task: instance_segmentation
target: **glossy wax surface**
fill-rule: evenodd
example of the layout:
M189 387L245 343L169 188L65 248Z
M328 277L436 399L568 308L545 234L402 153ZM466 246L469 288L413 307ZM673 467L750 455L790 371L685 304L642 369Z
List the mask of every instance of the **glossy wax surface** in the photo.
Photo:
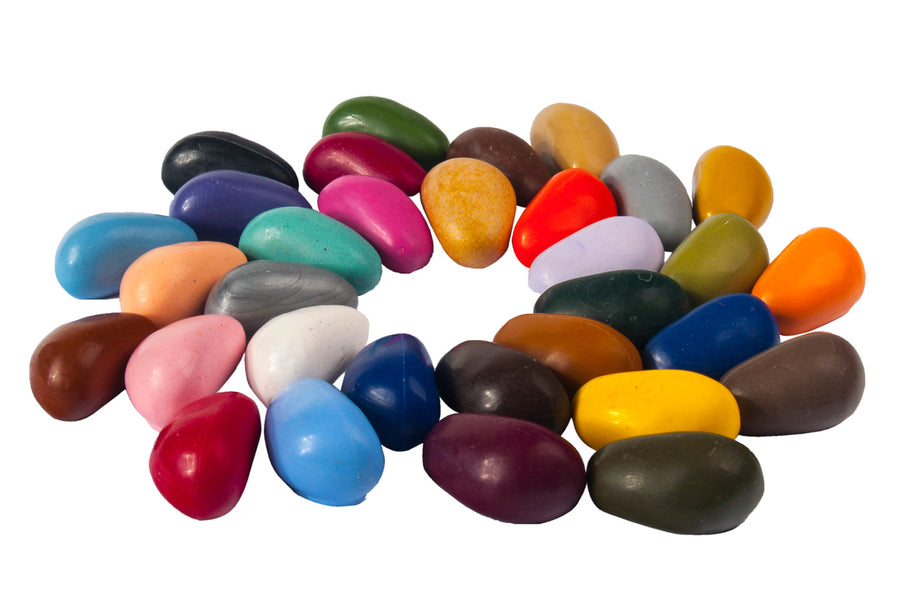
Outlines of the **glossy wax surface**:
M49 415L59 420L74 421L90 416L125 390L125 369L134 349L157 328L150 320L140 315L123 313L109 313L91 316L61 325L48 334L36 347L30 360L29 375L32 393L39 404Z
M322 305L302 308L285 313L270 320L262 326L250 340L246 348L245 367L248 384L264 405L269 405L276 395L292 383L305 378L316 378L332 383L342 374L354 357L367 343L369 331L369 320L355 308L339 305Z
M861 258L854 245L841 234L833 229L821 227L811 230L795 238L762 273L752 289L752 293L763 300L772 310L784 335L792 335L808 332L846 314L861 297L865 288L866 272Z
M659 161L649 157L631 154L617 157L604 168L600 178L613 194L618 208L619 214L641 218L651 224L658 233L666 251L673 251L691 231L692 223L692 208L691 199L682 182L671 169Z
M476 127L463 132L451 142L448 149L447 158L467 157L485 161L498 168L510 181L515 191L517 205L526 207L552 176L546 166L528 142L510 132L494 127Z
M602 511L643 525L678 534L713 534L728 531L743 523L760 501L764 492L764 478L759 462L750 450L735 440L718 435L700 432L682 432L637 437L614 442L602 448L589 459L587 469L587 486L592 500Z
M590 224L550 246L535 258L528 273L528 284L531 289L539 293L560 282L599 273L636 269L657 271L663 263L664 251L662 243L653 227L641 219L627 216L612 216Z
M94 215L75 224L61 239L55 257L55 271L57 279L66 292L78 299L97 299L117 296L123 275L132 262L149 250L162 246L183 242L196 241L198 237L192 228L180 220L162 215L130 212L114 212Z
M199 315L172 323L152 333L134 351L125 369L125 387L133 405L155 430L159 430L168 424L183 407L196 400L219 391L234 371L243 356L245 345L244 331L239 322L227 316L217 315Z
M537 193L516 221L512 236L512 246L517 258L524 266L529 267L540 253L557 242L592 223L617 214L616 203L608 188L595 176L585 169L565 169L554 175Z
M721 381L735 396L741 413L741 434L760 436L804 433L827 429L840 423L854 413L862 398L865 386L865 371L859 355L853 346L842 337L826 332L814 332L792 338L737 365L722 376Z
M604 375L591 380L576 393L572 405L574 425L579 436L590 447L598 449L611 442L635 436L668 432L689 431L711 432L733 438L737 436L740 428L740 416L736 400L727 388L717 381L698 373L680 370L645 370Z
M640 354L631 341L610 326L593 319L563 314L549 314L535 313L516 316L503 325L493 338L494 342L529 354L549 368L565 387L571 398L583 384L596 377L605 374L643 369Z
M442 419L425 438L422 456L425 471L442 489L465 506L487 517L509 523L541 523L555 519L571 511L581 498L585 487L585 468L579 453L568 441L544 427L521 419L485 414L455 414Z
M354 131L344 131L326 135L313 145L304 161L303 176L306 184L317 193L334 180L345 175L362 175L376 177L394 184L409 196L418 194L426 171L410 156L402 150L375 135Z
M215 131L206 131L189 135L176 142L165 155L162 166L162 180L167 189L174 193L190 179L202 173L214 170L229 169L267 177L296 189L299 187L299 180L294 170L289 163L269 149L257 143L229 132Z
M515 192L510 182L500 170L484 161L468 158L454 158L441 163L429 171L422 185L421 202L435 236L448 256L458 264L473 268L484 268L496 262L507 250L515 216L516 204Z
M247 262L246 256L237 248L229 244L209 241L194 241L158 247L143 254L130 265L122 277L119 294L120 311L142 314L161 327L181 319L202 314L206 300L213 286L232 269Z
M442 357L435 368L436 381L441 398L453 411L503 415L528 420L561 434L568 425L571 413L569 398L566 390L550 370L529 354L488 341L470 340L455 346Z
M448 138L436 125L423 115L391 99L374 96L363 96L346 100L337 105L326 118L323 128L323 136L342 131L355 131L374 135L397 147L415 159L426 172L445 158L449 144Z
M377 435L360 409L351 401L329 383L316 379L303 379L289 386L269 405L265 417L265 442L270 461L277 474L295 493L314 502L334 506L346 506L361 503L379 481L384 469L384 454Z
M184 407L159 434L151 452L149 463L150 472L155 485L166 500L182 513L194 519L205 520L221 517L229 512L236 506L246 486L261 434L261 423L258 408L253 400L238 392L224 392L201 398Z
M566 103L558 103L548 106L540 111L533 121L530 134L531 145L541 157L552 173L567 168L584 168L599 177L607 164L620 155L617 141L607 124L598 116L587 108L578 105Z
M778 344L780 339L777 323L771 311L761 300L750 294L729 294L704 303L676 321L668 325L649 340L643 351L644 368L677 369L694 371L718 379L730 369L745 360Z
M358 304L358 295L350 283L335 273L319 267L298 263L264 260L259 260L243 264L229 271L212 289L208 295L204 311L208 314L224 314L237 319L243 326L248 340L252 337L261 326L276 316L301 308L317 305L345 305L355 308Z
M310 204L297 189L266 177L233 170L217 170L200 174L186 182L175 194L169 208L169 215L186 223L196 232L198 239L228 243L237 246L244 227L258 214L277 207L290 206L310 208Z
M439 421L441 405L432 362L426 348L418 338L408 334L394 334L379 339L366 346L356 355L344 374L341 389L363 412L377 433L382 445L396 451L406 451L422 443L427 433Z
M767 172L755 158L743 150L730 146L718 146L707 151L700 157L694 169L692 182L693 194L693 213L695 222L700 223L714 214L729 213L739 214L758 228L766 221L773 204L773 187Z
M559 283L544 291L535 302L534 312L541 313L569 314L593 319L609 325L624 335L639 349L657 332L689 311L691 306L684 291L673 279L654 271L632 269L608 272L577 278Z
M358 233L346 225L318 211L295 207L283 207L267 211L254 218L247 226L241 236L239 246L250 260L277 260L309 264L330 270L346 279L360 295L372 290L380 281L382 274L381 260L376 250Z
M431 232L421 211L405 193L392 183L378 178L361 175L348 175L334 180L326 186L318 196L317 203L318 210L353 229L371 244L379 254L383 266L395 272L410 273L425 267L432 257L433 245Z
M764 240L756 228L742 216L730 213L712 215L699 224L672 253L660 269L661 273L673 278L686 292L693 306L697 306L716 297L732 293L749 293L769 262L769 254Z

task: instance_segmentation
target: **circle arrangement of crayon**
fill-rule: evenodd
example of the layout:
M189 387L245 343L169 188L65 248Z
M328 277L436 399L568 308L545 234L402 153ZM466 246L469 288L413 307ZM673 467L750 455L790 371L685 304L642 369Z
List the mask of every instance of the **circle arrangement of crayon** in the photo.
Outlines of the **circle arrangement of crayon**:
M773 204L773 188L767 172L753 156L735 147L717 146L698 157L690 191L667 166L648 156L620 154L616 138L601 117L574 104L553 104L536 115L527 140L503 129L476 126L452 140L425 116L385 97L357 97L335 106L303 162L302 179L316 195L315 208L299 190L301 179L288 161L257 143L227 132L201 132L179 139L163 157L162 182L173 195L167 215L129 212L90 215L70 228L57 248L55 275L66 293L86 301L118 297L121 311L90 316L58 326L35 348L29 369L33 396L50 417L80 421L124 393L158 435L149 457L149 472L163 497L186 516L202 520L221 517L235 507L246 487L261 438L277 476L306 500L334 506L358 505L377 486L392 453L420 448L425 475L462 504L483 516L510 523L540 523L564 516L586 495L605 513L677 534L721 533L742 524L763 497L764 483L759 461L736 437L810 433L836 426L854 412L864 392L862 360L848 340L816 329L844 315L861 296L866 281L862 260L851 242L831 228L803 229L773 260L760 232ZM435 363L423 343L409 331L369 340L369 318L357 309L359 296L377 288L384 268L409 276L428 266L436 247L462 268L489 268L511 248L523 269L523 292L536 294L533 313L515 314L479 339L462 340ZM255 399L223 387L242 362ZM578 449L561 435L570 424L593 454L585 465Z

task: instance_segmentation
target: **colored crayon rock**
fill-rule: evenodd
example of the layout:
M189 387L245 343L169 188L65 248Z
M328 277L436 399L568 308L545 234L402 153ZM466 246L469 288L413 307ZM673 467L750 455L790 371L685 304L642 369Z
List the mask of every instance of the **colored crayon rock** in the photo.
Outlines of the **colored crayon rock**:
M644 370L605 375L589 381L576 394L572 402L573 420L577 434L589 446L595 449L621 439L644 435L684 431L697 431L714 433L734 438L740 430L740 414L736 400L729 390L719 382L696 372L677 370Z
M763 272L753 287L752 293L763 300L773 311L783 335L794 335L811 331L846 314L862 295L866 278L864 266L860 255L850 241L833 229L822 227L810 230L794 239Z
M256 175L264 176L297 189L299 185L299 180L294 170L288 162L270 150L259 144L228 132L208 131L189 135L176 142L169 150L163 160L161 177L165 186L173 193L193 177L212 170L236 170Z
M344 305L356 308L358 304L358 296L351 284L338 275L328 270L305 264L264 260L259 260L240 265L227 273L210 291L205 306L205 313L228 315L238 320L243 326L247 339L251 338L262 325L276 316L301 308L318 305Z
M352 307L336 305L324 305L301 308L278 316L265 323L250 340L246 348L245 363L247 379L251 388L264 405L269 405L276 395L292 383L305 378L316 378L332 383L342 374L355 356L368 343L369 323L365 316Z
M468 158L454 158L441 163L429 171L422 184L421 201L427 218L439 242L449 257L460 265L473 268L484 268L496 262L507 250L515 216L516 204L515 192L510 182L500 170L484 161Z
M451 415L441 420L429 433L423 445L423 466L430 478L452 497L470 509L482 515L499 521L518 524L537 524L555 519L573 510L583 494L585 486L585 466L578 451L562 437L544 427L524 420L496 415L463 413Z
M681 432L637 437L614 442L597 451L587 462L587 487L593 503L604 512L642 525L677 534L714 534L732 530L746 520L758 504L764 494L764 480L762 470L756 457L746 446L730 438L703 432Z
M203 173L189 180L176 191L169 208L169 215L186 223L195 231L200 240L217 241L237 245L244 228L258 214L277 207L290 206L310 208L310 204L297 189L266 177L233 170L217 170Z
M693 224L691 199L684 185L671 169L655 159L638 155L624 155L614 159L605 167L600 178L614 196L620 215L631 216L643 219L652 225L659 235L666 251L673 251L690 232Z
M440 400L435 380L434 368L430 356L420 340L409 334L396 334L383 337L371 343L361 350L349 365L343 377L341 391L361 409L375 430L383 446L396 451L406 451L421 444L429 430L437 423L440 417Z
M258 408L253 400L238 392L222 392L196 400L179 411L168 425L161 430L150 454L149 465L151 476L161 495L174 507L187 516L199 520L215 519L228 513L236 506L245 489L261 435L261 422Z
M445 354L435 368L437 387L441 397L450 408L457 412L493 414L518 418L533 422L560 434L567 428L571 416L570 401L566 390L549 369L533 357L523 352L488 341L471 340L458 344Z
M693 173L693 215L696 223L700 223L714 214L731 213L739 214L758 228L766 221L773 203L773 190L771 181L766 171L754 157L740 149L729 146L718 146L707 151L699 158Z
M360 295L372 290L380 281L382 274L381 260L376 250L357 232L340 222L318 211L295 207L284 207L267 211L257 216L246 226L238 245L250 260L274 260L308 264L332 271L347 280Z
M755 227L740 215L727 213L713 215L701 222L672 253L659 271L673 279L687 292L692 305L697 306L714 298L731 293L749 293L769 262L768 251L764 240Z
M418 194L426 171L408 154L377 136L366 133L351 131L344 131L324 136L311 148L304 162L303 177L307 185L318 194L328 184L339 177L347 175L364 175L379 178L394 184L409 196Z
M749 294L729 294L710 301L697 307L686 315L665 327L649 340L643 350L643 363L645 368L689 370L718 379L734 366L778 344L780 339L777 323L771 311L764 302Z
M243 355L245 347L245 335L240 323L231 317L219 315L200 315L172 323L152 333L137 347L128 362L125 372L125 387L132 404L155 430L160 431L188 404L219 391L235 370Z
M850 416L860 403L865 388L865 373L861 359L851 344L841 337L827 332L813 332L790 339L745 361L731 369L720 380L735 395L741 414L741 434L757 436L796 434L822 430L835 426Z
M383 97L366 96L349 99L337 105L327 117L323 126L323 136L338 132L351 131L366 133L377 136L411 156L426 171L445 159L449 143L447 136L433 123L421 114L395 101Z
M40 342L32 354L29 367L29 375L32 392L39 405L52 417L64 421L77 421L90 416L125 390L124 376L126 365L136 347L157 328L150 320L140 315L121 313L110 313L90 316L58 326Z
M398 273L410 273L422 268L429 262L433 253L433 244L431 232L423 215L407 194L388 181L364 175L348 175L334 180L325 187L318 197L317 204L319 211L346 225L358 233L372 245L379 255L383 266Z
M688 313L690 305L684 290L672 279L657 272L644 270L621 270L583 277L562 282L549 288L540 295L534 306L535 313L566 314L593 319L609 325L624 335L640 350L652 336L669 324Z
M552 176L546 166L528 142L514 134L499 128L489 127L476 127L463 132L450 143L447 154L447 159L463 157L473 158L487 162L498 168L510 181L515 191L517 204L525 208Z
M156 326L161 327L181 319L202 314L206 300L212 287L232 269L247 262L246 256L237 248L230 244L208 241L178 243L153 249L142 255L129 266L122 278L119 294L121 311L142 314L152 320Z
M577 105L565 103L557 103L544 108L535 118L532 124L530 135L531 145L546 164L552 174L567 168L584 168L599 177L607 164L619 156L619 148L615 137L605 122L590 110Z
M133 261L151 249L181 242L196 241L197 237L193 229L180 220L161 215L142 213L124 212L120 213L103 213L91 216L75 224L63 237L57 249L55 260L55 271L57 279L66 292L77 299L99 299L117 296L123 274Z
M316 503L333 506L346 506L360 504L380 480L384 467L384 454L377 435L361 410L355 404L329 383L316 379L303 379L289 386L278 395L266 411L264 432L267 451L272 466L281 479L297 494Z
M512 246L517 259L528 268L539 254L554 244L597 221L617 215L616 203L608 188L595 176L586 170L574 168L564 170L554 175L536 195L517 220L512 235Z
M640 354L631 341L610 326L590 318L561 314L537 314L521 314L507 321L495 335L492 342L526 353L532 356L547 367L565 387L571 398L584 383L598 376L618 372L639 370L643 368Z
M591 224L552 245L537 256L532 263L528 275L528 284L532 290L540 293L561 282L590 275L613 271L634 269L656 271L662 266L665 254L661 240L651 225L638 218L626 216L613 216Z

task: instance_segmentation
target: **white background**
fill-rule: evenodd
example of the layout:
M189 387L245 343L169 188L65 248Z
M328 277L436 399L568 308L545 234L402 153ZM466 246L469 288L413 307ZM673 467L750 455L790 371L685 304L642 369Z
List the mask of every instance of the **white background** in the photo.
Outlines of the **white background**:
M730 3L552 2L539 5L458 1L439 4L345 1L330 3L18 3L0 16L2 156L5 332L0 533L1 596L346 596L352 593L396 596L648 596L652 594L874 596L896 593L898 398L895 386L896 288L889 283L897 221L898 45L888 3ZM294 495L271 469L262 443L244 496L232 513L212 522L195 522L177 512L156 492L146 464L155 436L123 394L89 419L76 423L55 422L33 401L27 381L28 360L36 344L57 325L91 314L118 310L117 301L75 301L58 286L52 270L56 246L67 229L82 218L103 211L167 212L170 195L159 180L162 157L175 140L199 130L227 130L264 144L291 162L298 172L330 109L359 94L388 96L426 115L452 138L472 126L499 126L527 139L533 117L551 102L579 103L600 115L617 135L622 153L645 154L668 164L687 185L699 154L717 144L735 145L751 153L767 168L775 187L775 205L762 231L773 258L795 236L819 225L837 228L857 246L868 268L865 296L846 317L824 328L853 342L867 367L867 390L856 414L830 431L793 437L741 439L757 454L766 476L766 494L746 523L730 533L706 537L674 536L620 520L596 510L586 493L574 511L551 523L533 526L501 524L469 511L438 488L422 471L420 447L403 454L387 451L384 477L362 505L349 508L322 507ZM411 276L390 274L359 303L371 323L371 339L397 332L416 334L436 361L460 340L489 339L511 316L530 311L536 297L513 253L480 272L455 265L438 248L430 265ZM249 393L241 366L225 388ZM566 437L589 456L570 425Z

